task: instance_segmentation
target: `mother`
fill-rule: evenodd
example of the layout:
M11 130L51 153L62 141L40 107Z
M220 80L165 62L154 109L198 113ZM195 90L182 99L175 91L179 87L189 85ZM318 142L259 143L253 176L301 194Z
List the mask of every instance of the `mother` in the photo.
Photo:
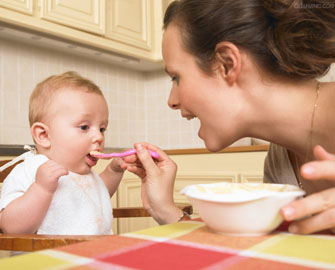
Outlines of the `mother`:
M331 63L335 62L335 5L324 6L321 1L297 1L285 0L180 0L170 4L164 17L163 57L166 69L172 81L172 88L168 103L170 107L181 111L181 116L190 119L197 117L201 123L199 134L210 151L220 151L242 137L255 137L271 142L264 168L264 182L297 184L305 190L308 196L283 207L281 213L285 220L292 221L289 232L307 234L335 227L335 156L330 153L335 153L335 83L321 83L316 79L328 72ZM183 215L173 202L173 185L176 174L176 165L162 150L150 144L135 144L139 159L143 166L128 166L128 170L140 176L142 180L142 197L144 205L159 223L177 222ZM147 152L146 148L158 151L162 156L156 164Z

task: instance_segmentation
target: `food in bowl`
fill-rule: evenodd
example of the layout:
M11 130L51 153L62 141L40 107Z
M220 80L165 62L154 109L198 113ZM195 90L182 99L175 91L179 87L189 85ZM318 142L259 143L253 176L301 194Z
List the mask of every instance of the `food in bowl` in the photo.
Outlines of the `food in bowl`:
M223 183L200 184L187 186L181 191L192 204L208 227L216 232L227 235L243 235L247 236L258 235L262 235L271 232L280 225L283 220L280 213L280 209L285 205L294 200L304 195L304 191L294 185L254 183L231 183L221 182Z

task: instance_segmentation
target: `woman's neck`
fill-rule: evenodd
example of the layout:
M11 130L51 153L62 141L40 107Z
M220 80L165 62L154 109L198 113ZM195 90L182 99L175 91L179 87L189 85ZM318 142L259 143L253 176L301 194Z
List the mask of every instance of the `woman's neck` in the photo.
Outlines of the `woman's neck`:
M259 138L282 145L301 157L311 150L312 145L321 140L320 135L323 134L323 130L314 131L319 124L322 107L321 102L325 99L320 97L324 94L321 84L319 96L317 94L317 81L313 80L302 83L275 83L259 85L257 89L260 104L254 103L253 110L251 116L253 127L249 136ZM311 129L313 137L312 144L309 144ZM314 112L313 127L311 126L313 111ZM315 112L313 106L318 102Z

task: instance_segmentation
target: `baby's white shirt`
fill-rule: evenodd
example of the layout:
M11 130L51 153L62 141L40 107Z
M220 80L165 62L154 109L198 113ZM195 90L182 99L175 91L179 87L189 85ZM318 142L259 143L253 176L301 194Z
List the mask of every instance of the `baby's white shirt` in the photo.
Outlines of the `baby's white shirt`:
M81 175L71 172L67 175L59 178L58 187L54 194L50 205L46 215L36 234L82 235L90 235L113 234L112 229L113 212L109 193L103 181L97 173L92 170L87 175ZM2 186L0 201L0 211L7 206L10 202L23 195L34 181L38 167L48 160L46 156L38 154L27 153L23 162L15 166L4 182Z

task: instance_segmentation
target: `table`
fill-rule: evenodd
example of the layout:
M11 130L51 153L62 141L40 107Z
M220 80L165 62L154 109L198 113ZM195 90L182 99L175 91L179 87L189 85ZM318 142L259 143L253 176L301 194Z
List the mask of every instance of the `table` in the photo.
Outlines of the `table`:
M226 236L214 233L200 220L192 220L157 227L121 235L109 236L94 240L71 245L55 249L50 249L0 260L0 269L8 270L13 269L32 269L36 270L47 269L97 270L116 269L120 270L143 269L153 270L190 269L223 269L232 270L241 269L246 270L255 269L259 270L266 269L276 270L317 269L335 269L335 237L330 235L312 235L306 236L277 231L269 235L250 237L240 237Z

